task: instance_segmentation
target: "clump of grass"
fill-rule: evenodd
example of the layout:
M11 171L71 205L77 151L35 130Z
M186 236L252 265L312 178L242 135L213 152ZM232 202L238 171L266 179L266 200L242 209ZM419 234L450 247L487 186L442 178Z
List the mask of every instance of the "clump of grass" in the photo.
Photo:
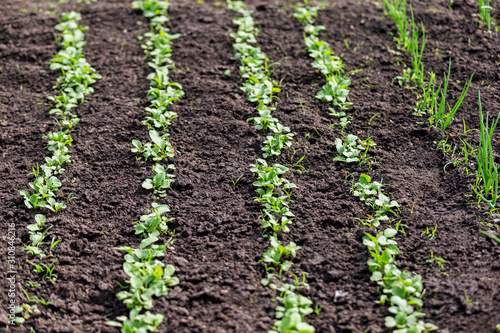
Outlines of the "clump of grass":
M408 22L406 12L406 0L384 0L383 3L388 13L392 19L395 23L398 29L398 36L395 40L400 48L406 48L407 43L408 39Z
M451 61L450 59L448 70L448 72L444 74L444 80L442 84L442 89L440 85L436 93L430 98L430 102L432 106L431 110L430 125L432 127L439 127L443 133L449 125L453 120L455 115L463 101L467 93L471 83L473 77L475 72L471 76L468 82L464 87L458 99L453 108L452 107L447 115L445 112L447 103L446 102L446 98L449 81L449 78L451 66ZM440 92L441 98L439 104L437 104L437 98Z
M491 211L496 210L496 204L499 196L498 193L498 171L500 167L494 161L492 142L493 133L497 125L500 118L500 112L497 117L490 125L488 112L484 120L481 104L480 92L478 92L478 101L480 120L480 135L479 148L477 152L473 150L472 151L477 163L476 181L472 188L478 198L487 204Z
M486 25L489 32L491 31L491 14L492 8L490 5L490 1L488 0L478 0L478 5L480 10L479 15L481 19Z

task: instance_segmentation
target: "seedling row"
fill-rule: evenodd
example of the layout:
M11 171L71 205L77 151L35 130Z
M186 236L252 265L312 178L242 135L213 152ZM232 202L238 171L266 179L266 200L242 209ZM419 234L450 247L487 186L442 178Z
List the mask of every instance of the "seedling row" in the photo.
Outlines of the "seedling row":
M74 109L80 104L85 102L85 97L95 92L92 86L101 76L86 60L83 53L83 49L86 43L84 33L88 28L83 26L79 23L82 18L78 12L63 13L59 22L54 28L61 34L56 37L56 42L60 49L50 61L50 70L60 70L61 74L53 86L54 94L47 97L48 101L47 106L52 106L48 114L53 115L58 128L58 132L50 132L42 137L48 141L45 148L53 155L45 157L46 163L32 167L32 173L27 176L34 176L34 181L29 183L31 190L22 190L20 193L24 200L24 205L30 209L45 209L57 213L66 208L64 203L56 201L57 197L55 193L62 187L62 182L56 177L66 170L62 167L71 161L69 151L73 141L70 133L80 120ZM48 232L53 226L46 226L46 217L41 214L35 214L35 223L27 225L30 243L23 246L32 258L26 262L41 278L55 284L58 277L55 268L57 258L53 252L54 248L62 241L52 237L50 243L47 242ZM44 299L30 298L27 291L23 290L29 303L16 307L16 324L21 325L34 314L40 313L36 305L30 305L30 299L48 305Z
M255 107L256 114L245 120L253 125L262 138L261 155L246 169L254 176L255 197L247 196L247 200L259 202L260 222L266 245L256 263L263 277L258 287L273 291L274 323L268 331L274 333L319 331L311 323L311 314L321 315L321 307L310 294L309 275L301 266L301 242L291 237L295 224L294 205L301 205L293 196L299 187L287 179L296 171L282 162L295 143L298 134L292 132L293 124L281 123L276 114L279 110L282 86L287 80L279 80L274 73L280 65L279 59L270 60L258 45L259 23L254 20L253 13L244 2L227 0L227 15L233 15L233 29L228 33L233 42L234 58L239 61L239 72L248 107ZM362 70L345 71L345 63L350 61L335 54L332 46L321 38L331 27L315 24L319 13L325 6L311 6L306 2L294 5L294 17L302 27L304 48L311 59L311 71L322 75L323 80L312 85L310 91L315 98L328 104L329 114L335 121L330 128L338 128L330 158L331 162L351 185L350 195L371 209L368 215L355 217L360 227L368 228L362 239L372 282L378 286L379 304L387 307L385 327L396 333L419 333L437 330L432 318L425 318L425 282L420 274L398 268L398 257L404 237L399 218L401 207L392 194L385 191L383 181L372 181L371 173L375 165L378 170L384 169L384 162L375 158L378 139L353 130L351 124L356 121L349 108L357 103L349 97L352 79ZM146 116L141 122L149 140L132 140L130 150L137 165L148 170L149 176L138 184L153 200L138 221L133 222L136 246L125 244L114 249L124 251L123 270L127 277L116 296L128 310L128 315L108 318L107 325L120 328L122 332L153 332L170 328L161 326L166 316L155 309L155 299L167 295L173 286L181 285L173 264L164 264L164 258L173 248L176 233L171 228L170 206L163 203L176 179L174 160L178 153L171 142L169 129L178 117L171 106L185 95L182 85L171 81L170 74L178 71L172 59L172 44L183 35L171 33L167 26L170 2L159 0L132 1L132 9L147 18L150 30L143 37L144 58L152 72L143 79L148 81ZM476 179L470 185L478 207L491 216L497 210L499 165L495 162L494 131L500 118L483 114L480 92L477 99L480 123L478 146L465 138L467 132L464 119L464 137L460 137L461 149L447 141L453 136L448 132L466 98L475 74L471 73L454 104L449 101L451 61L441 83L436 74L425 71L423 55L428 38L424 25L416 23L413 9L403 1L384 0L383 5L396 30L395 45L398 54L406 53L409 61L394 82L412 91L417 101L407 116L427 117L429 129L446 137L435 145L451 160L443 169L452 165ZM64 165L71 162L70 149L74 143L71 133L80 120L74 109L95 91L91 86L101 77L84 58L84 33L88 28L81 25L81 15L76 12L64 13L56 27L60 34L56 41L61 48L51 61L50 68L63 72L53 89L57 92L47 97L59 131L44 134L51 156L46 157L46 163L33 169L34 181L29 183L31 190L21 192L26 208L59 213L66 208L55 193L64 185L57 177L65 172ZM41 278L55 284L58 278L54 250L61 240L52 237L49 244L51 226L46 227L46 215L35 214L35 223L28 225L30 243L24 246L31 258L27 262ZM24 304L15 311L24 315L15 323L20 325L32 315L41 313L36 306ZM480 3L480 16L491 35L490 3ZM480 229L480 233L498 242L496 235ZM446 262L432 253L431 261Z
M142 122L149 131L150 141L143 144L138 140L133 140L131 151L138 155L137 159L146 162L151 161L155 163L152 167L152 175L143 182L142 187L153 192L155 199L166 196L166 190L170 188L175 176L170 170L176 170L173 164L164 165L160 164L175 155L175 150L171 144L168 128L177 117L177 114L169 110L169 106L184 95L181 84L170 82L169 71L175 67L171 57L171 45L180 35L169 33L169 29L163 25L168 21L169 2L153 0L132 2L132 8L140 12L150 21L150 32L145 34L146 40L142 46L148 59L148 65L154 71L146 78L151 81L147 97L151 105L144 110L149 114ZM146 209L139 222L136 222L135 234L142 239L138 248L125 246L117 248L126 252L123 270L129 277L127 290L119 292L117 296L130 310L129 316L119 316L116 321L108 321L108 325L121 328L123 332L155 332L163 321L165 315L149 312L153 307L153 297L160 297L166 295L172 286L179 284L179 279L174 276L175 268L172 264L165 265L161 260L173 242L173 235L169 231L168 222L173 220L164 215L170 211L170 206L153 202L151 209ZM171 235L166 241L163 237ZM154 244L160 241L163 245Z

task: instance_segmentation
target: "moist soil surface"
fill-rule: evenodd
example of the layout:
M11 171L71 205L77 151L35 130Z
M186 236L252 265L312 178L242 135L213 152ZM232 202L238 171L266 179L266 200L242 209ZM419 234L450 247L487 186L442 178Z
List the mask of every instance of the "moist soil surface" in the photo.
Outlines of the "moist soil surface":
M386 190L401 205L400 226L406 231L397 236L401 252L397 260L399 268L422 275L425 289L423 313L442 332L493 332L500 319L500 244L478 232L481 228L499 236L499 231L480 222L496 223L495 216L485 215L486 209L477 209L470 185L476 178L449 164L450 160L435 144L448 136L461 149L458 134L463 133L463 118L468 128L479 128L477 92L481 88L483 111L499 112L499 39L482 31L474 15L478 11L473 2L456 0L450 10L447 1L410 1L417 21L423 21L429 38L424 54L425 71L434 71L440 78L452 59L449 100L455 101L464 83L476 70L467 98L445 134L429 129L427 117L412 117L415 93L394 81L410 58L395 55L394 26L377 1L338 1L319 12L317 23L327 27L321 36L345 62L347 70L363 69L352 77L349 114L354 116L349 130L362 138L371 137L376 143L371 167L333 163L336 153L333 143L341 131L329 114L328 105L313 97L325 80L309 66L311 61L303 45L302 28L293 17L289 1L246 1L261 29L257 41L272 62L280 62L272 77L283 82L275 116L296 135L292 149L272 161L291 166L306 156L287 178L297 185L290 208L297 217L283 240L293 241L302 247L295 261L308 273L309 290L303 292L322 308L320 314L307 316L318 332L386 332L384 321L388 308L378 304L378 289L367 268L368 252L361 239L365 232L372 232L354 218L365 218L371 210L350 194L351 182L364 172L386 185ZM3 249L7 247L7 223L16 223L17 301L27 302L20 288L53 304L47 306L37 303L42 313L19 327L9 327L8 332L73 332L119 332L105 322L129 311L116 297L127 277L122 269L123 253L114 247L139 244L133 226L154 198L140 186L151 171L151 164L138 161L130 151L132 139L147 140L147 130L139 123L145 116L148 68L138 36L148 31L147 20L132 11L128 1L110 0L89 4L49 5L49 1L3 0L0 10L0 193ZM246 120L255 114L255 106L245 98L228 30L235 29L231 21L234 15L219 3L171 0L169 28L183 36L174 42L172 54L176 65L170 79L183 85L185 95L172 109L180 115L169 130L175 150L176 181L161 202L169 205L176 241L163 262L173 264L180 282L168 295L155 300L152 312L166 315L159 332L267 332L274 323L275 292L260 285L265 269L257 263L269 242L262 237L259 204L253 201L255 190L249 166L260 156L265 135ZM26 225L34 222L35 211L26 209L18 192L28 187L30 169L46 157L44 134L58 129L44 102L58 76L47 64L57 50L53 30L60 13L75 8L82 13L87 44L84 48L87 60L104 77L94 85L95 93L76 109L82 120L72 134L71 162L60 177L63 186L57 194L64 202L71 193L74 198L66 210L55 214L46 213L50 236L63 241L55 248L57 281L54 285L32 272L22 245L29 241ZM6 331L7 290L1 293L0 331ZM2 258L1 282L7 288L7 262ZM445 259L443 267L427 262L431 255ZM477 146L477 132L468 132L465 137ZM424 232L437 228L433 238ZM41 287L26 287L29 280Z

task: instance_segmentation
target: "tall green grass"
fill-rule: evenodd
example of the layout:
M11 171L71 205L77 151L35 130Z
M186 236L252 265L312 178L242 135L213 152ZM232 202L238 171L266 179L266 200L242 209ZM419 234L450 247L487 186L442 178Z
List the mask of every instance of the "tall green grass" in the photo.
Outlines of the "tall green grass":
M486 24L488 31L491 31L491 14L492 8L490 5L490 1L488 0L478 0L478 5L480 10L479 15L482 21Z
M449 62L448 72L444 74L444 80L442 84L442 89L439 85L437 92L432 92L434 95L430 98L432 107L431 108L430 127L439 127L442 133L444 132L453 120L455 115L463 101L467 93L471 83L473 77L475 73L475 71L471 76L467 84L463 88L461 93L458 99L453 108L448 107L450 113L446 113L446 108L448 103L446 102L447 92L449 82L449 78L451 66L451 59ZM437 101L438 93L441 97L439 104L438 105Z
M479 148L477 151L471 150L477 162L476 184L471 186L478 198L487 204L491 211L496 210L496 204L498 200L498 171L500 167L494 161L492 141L493 133L497 125L500 118L500 111L497 117L490 124L489 119L489 113L486 114L486 119L484 119L481 104L480 92L478 92L478 97L480 121L480 135Z

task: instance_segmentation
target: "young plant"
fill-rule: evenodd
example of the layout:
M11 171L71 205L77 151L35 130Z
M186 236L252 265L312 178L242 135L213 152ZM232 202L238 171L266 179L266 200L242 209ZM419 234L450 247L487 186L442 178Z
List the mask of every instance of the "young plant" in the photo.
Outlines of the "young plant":
M40 244L41 245L45 237L46 232L52 227L47 228L44 232L43 230L45 223L46 219L44 215L38 214L35 217L35 223L27 226L30 236L29 236L32 243L29 245L25 245L25 250L34 256L38 256L42 258L46 256L40 248Z
M136 229L135 234L140 235L144 234L147 238L156 231L160 233L166 234L168 231L168 227L167 223L174 219L162 215L170 211L169 206L165 205L160 205L156 203L152 203L152 209L146 209L145 214L141 216L140 222L136 222Z
M380 298L380 304L390 303L389 311L395 316L389 316L385 318L387 328L396 328L402 332L414 332L419 333L432 331L438 328L430 323L426 323L418 319L426 315L417 309L423 306L422 298L423 290L423 286L419 274L412 277L410 272L405 271L401 272L397 267L395 263L395 257L399 252L396 241L392 238L398 233L395 229L388 228L374 236L366 233L363 239L363 244L369 248L372 259L368 260L369 269L372 273L371 280L377 282L382 288L382 294Z
M417 87L421 89L424 85L424 74L425 76L423 61L423 54L427 40L425 28L421 22L421 33L420 33L416 23L415 24L412 7L410 5L411 15L411 38L408 47L408 51L412 57L412 73L410 79L411 82L415 82ZM420 36L422 41L419 48L419 42Z
M289 131L289 127L284 127L278 123L277 132L274 132L274 135L267 136L264 142L264 146L262 147L262 151L264 151L263 156L265 158L272 156L277 156L281 155L281 150L285 147L289 147L293 144L291 141L294 135L293 133L286 133Z
M131 309L128 319L126 316L120 316L116 318L121 322L113 321L109 321L105 323L110 326L122 328L122 332L138 332L136 333L145 332L156 332L159 325L163 322L164 316L161 314L153 314L147 310L144 314L139 314L139 310L135 309Z
M314 310L311 306L313 302L308 298L290 291L283 291L277 299L282 304L276 308L276 318L280 319L274 323L273 330L270 330L269 333L283 333L290 332L311 333L315 333L315 328L311 325L304 321L304 317L314 312Z
M475 72L471 76L469 80L467 85L465 85L457 101L454 106L449 112L449 113L445 115L447 89L448 87L450 70L451 66L451 59L449 63L448 73L444 75L443 88L437 91L441 93L441 97L439 105L437 103L433 103L434 107L432 111L430 119L429 119L431 127L435 127L439 126L441 132L444 132L449 125L453 120L455 115L463 101L466 95L471 83L473 77Z
M117 249L126 251L128 254L124 256L126 261L123 266L124 271L131 278L127 282L130 284L129 291L123 291L117 294L117 298L123 301L127 307L139 311L143 309L152 309L153 296L159 297L168 293L170 287L177 285L179 282L178 278L172 276L176 269L171 265L166 266L156 258L164 256L167 244L161 246L151 245L159 239L154 234L141 242L139 250L128 247L121 247Z
M395 210L399 211L399 204L395 201L391 201L387 195L383 191L383 184L376 182L371 182L371 178L365 174L361 174L358 182L352 185L351 192L354 196L359 198L363 202L370 206L374 211L373 215L368 215L369 219L365 221L358 218L363 224L373 228L376 228L380 226L381 221L389 221L388 213L392 213L394 215L398 215Z
M151 159L154 161L159 161L167 157L171 158L175 156L175 151L170 143L168 134L164 134L162 137L156 130L150 130L149 135L152 142L148 142L143 145L139 140L132 140L133 148L130 150L134 153L142 154L145 160Z
M338 137L335 141L336 148L339 155L332 160L341 162L352 163L356 162L361 165L367 162L372 157L367 157L368 150L371 148L375 148L376 144L369 138L364 140L360 140L356 135L350 134L345 137L344 141Z
M490 4L490 0L478 0L478 4L480 11L479 10L479 15L481 19L482 22L486 25L488 32L491 32L491 14L490 14L493 9Z
M166 189L170 188L172 183L174 182L175 175L166 173L169 170L175 170L175 166L171 164L165 168L159 164L155 164L153 167L153 176L147 179L143 182L142 187L149 190L153 190L153 194L157 194L161 197L165 197Z
M478 198L486 203L490 209L490 211L496 210L496 204L499 197L498 191L499 175L499 171L500 166L495 163L492 144L493 134L500 118L500 112L490 125L488 112L486 116L486 119L484 119L481 105L480 92L478 92L478 101L480 120L480 136L479 147L477 151L471 150L476 160L477 165L476 180L475 185L470 185Z
M274 236L270 236L270 243L271 247L264 253L262 258L259 262L269 263L276 267L281 271L288 271L291 267L293 265L291 259L296 257L296 251L300 249L300 246L297 246L294 242L290 242L287 246L283 246L279 240L278 240L276 235L272 235Z
M26 320L30 319L33 315L34 316L41 314L40 310L38 309L37 305L31 305L23 303L21 306L17 306L14 308L14 312L16 315L15 320L15 324L19 326L24 324ZM18 315L20 314L21 316Z

